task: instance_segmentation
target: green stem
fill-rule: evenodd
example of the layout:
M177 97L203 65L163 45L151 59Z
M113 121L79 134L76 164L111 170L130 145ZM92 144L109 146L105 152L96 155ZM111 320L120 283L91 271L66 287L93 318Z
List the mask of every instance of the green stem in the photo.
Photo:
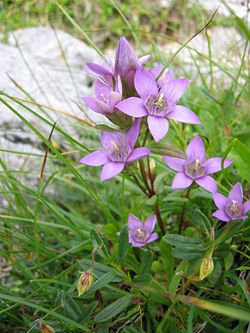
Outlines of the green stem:
M179 233L180 235L182 231L185 223L184 216L185 211L186 207L186 201L185 201L182 208L180 219L179 229ZM191 192L191 187L189 187L184 198L187 199L189 198L190 190Z

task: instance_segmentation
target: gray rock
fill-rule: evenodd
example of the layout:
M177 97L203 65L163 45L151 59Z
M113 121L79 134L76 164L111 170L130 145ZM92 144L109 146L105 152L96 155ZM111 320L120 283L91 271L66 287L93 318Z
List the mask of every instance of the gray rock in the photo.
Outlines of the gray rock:
M24 103L29 107L40 114L52 123L56 121L61 128L73 136L77 137L76 121L54 109L68 113L83 119L87 116L83 113L84 105L79 97L92 94L92 81L84 70L84 66L87 61L98 61L98 56L94 50L81 41L60 30L53 31L52 29L44 27L36 27L17 30L9 35L8 44L0 44L0 89L10 95L22 99L30 99L27 95L31 95L35 102L52 108L43 108L43 110L31 103ZM40 139L16 116L5 106L0 102L0 150L11 150L23 152L44 154L44 148ZM39 175L42 159L14 153L2 152L1 153L7 163L9 168L13 170L20 170L25 162L25 168L32 171L29 177L36 179ZM28 111L19 106L14 102L5 97L1 96L48 138L51 128ZM91 120L102 121L99 117L90 112ZM55 132L53 136L59 140L59 136ZM38 163L38 167L34 168L34 162ZM21 88L14 84L12 78Z

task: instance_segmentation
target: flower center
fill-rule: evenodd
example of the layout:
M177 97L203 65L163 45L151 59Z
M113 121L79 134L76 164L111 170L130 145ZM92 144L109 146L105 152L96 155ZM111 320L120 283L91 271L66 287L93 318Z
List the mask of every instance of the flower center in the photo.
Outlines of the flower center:
M168 104L167 104L163 93L159 93L161 94L158 96L153 96L151 95L147 100L145 105L147 109L149 114L153 115L157 115L168 109Z
M112 137L108 142L107 141L103 147L105 152L112 161L121 162L125 162L129 152L129 148L126 145L125 140L125 136L122 134L124 133L118 133L120 134L115 136L117 137Z
M136 230L135 235L136 239L140 241L145 239L145 238L147 234L148 233L144 230L139 228L139 229Z
M195 179L201 177L205 174L205 171L200 162L199 159L195 159L192 163L186 165L185 168L185 173L190 177L193 179Z
M119 146L117 144L114 140L111 140L111 144L112 144L114 148L113 152L116 153L118 153L120 150Z
M242 214L242 205L239 205L236 200L229 200L226 206L225 211L229 217L234 218L240 217Z
M237 205L237 201L233 200L232 199L232 204L230 208L231 212L234 214L238 212L239 208L238 203Z

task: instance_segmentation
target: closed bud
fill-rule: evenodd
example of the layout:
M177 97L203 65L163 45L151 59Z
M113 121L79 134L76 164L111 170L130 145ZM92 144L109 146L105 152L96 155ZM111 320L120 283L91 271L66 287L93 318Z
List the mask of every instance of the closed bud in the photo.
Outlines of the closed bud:
M55 333L54 329L49 325L48 325L44 323L42 323L41 326L40 333Z
M200 269L200 275L199 273L200 280L202 280L211 274L213 270L214 266L213 260L211 256L207 257L204 257L201 264Z
M93 275L89 272L86 272L82 273L78 281L77 290L78 288L78 296L80 296L86 292L91 286L93 282Z
M156 169L156 164L154 160L152 159L151 158L149 162L149 166L152 174L153 172L154 174L155 167Z

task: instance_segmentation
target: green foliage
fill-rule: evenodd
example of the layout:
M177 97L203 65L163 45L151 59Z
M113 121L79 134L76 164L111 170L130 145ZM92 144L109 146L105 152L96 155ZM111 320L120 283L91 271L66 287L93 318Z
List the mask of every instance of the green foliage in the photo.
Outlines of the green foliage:
M54 132L60 136L60 145L48 140L49 134L42 132L31 123L25 115L30 114L51 128L53 124L46 110L42 106L38 113L35 99L20 88L31 103L27 105L4 92L0 92L0 103L23 122L27 129L36 136L50 150L44 172L44 179L32 188L24 181L27 173L34 178L39 178L44 155L0 149L0 185L2 205L0 209L0 332L39 332L39 323L43 320L57 332L137 333L154 332L158 333L193 332L246 332L249 319L249 298L247 280L249 268L249 250L250 232L249 219L224 224L212 218L211 214L215 209L211 195L195 187L188 193L184 191L172 191L170 187L173 174L162 161L161 155L181 156L187 143L197 133L205 139L208 156L230 156L235 161L230 171L225 170L216 176L220 192L227 194L227 189L238 181L242 182L245 195L249 198L250 138L249 101L246 57L248 45L245 40L248 35L244 22L233 14L226 24L233 23L241 30L244 47L239 68L220 64L210 55L195 51L194 66L188 75L191 79L197 69L198 76L183 99L200 117L204 127L184 126L173 122L167 140L156 147L152 144L156 195L147 199L129 176L120 176L109 183L99 183L97 170L80 166L78 160L88 149L90 140L92 146L97 146L96 131L85 123L75 123L76 129L83 133L81 143L56 124ZM182 77L188 72L180 60L182 52L176 58L167 58L157 45L173 38L173 33L180 31L180 24L188 28L180 46L197 30L202 26L200 18L205 13L197 6L187 7L187 1L174 2L169 13L154 5L139 1L114 2L106 0L89 2L63 0L58 2L64 10L64 14L55 1L5 1L0 16L0 20L5 26L5 32L28 24L47 23L53 19L55 25L75 34L93 45L97 31L103 30L107 32L103 44L113 44L117 37L124 33L137 41L139 47L142 40L152 46L152 61L163 59L164 64L170 63ZM129 212L146 217L150 215L156 204L160 206L160 213L166 228L166 234L157 241L144 248L132 248L128 241L127 216ZM8 165L8 154L25 155L35 168L14 170ZM82 272L91 271L95 281L84 294L77 297L77 281ZM213 70L223 72L227 83L217 82ZM200 62L210 66L209 74L204 75L200 70ZM212 258L213 270L206 271L207 263L203 258ZM190 19L197 27L189 35ZM22 17L19 12L28 7L28 16ZM201 266L208 274L199 275ZM214 25L224 20L218 16ZM135 166L133 171L139 176L139 169ZM156 230L160 236L160 229L157 225ZM97 46L104 52L103 45Z

